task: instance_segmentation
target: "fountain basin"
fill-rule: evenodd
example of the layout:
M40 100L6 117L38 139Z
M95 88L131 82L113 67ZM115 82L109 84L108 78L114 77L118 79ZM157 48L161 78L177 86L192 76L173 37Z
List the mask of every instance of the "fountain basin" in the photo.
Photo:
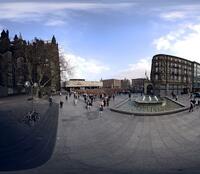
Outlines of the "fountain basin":
M113 111L122 113L127 114L139 116L153 116L166 115L184 111L190 108L186 107L182 104L171 99L167 97L163 97L165 98L160 98L156 101L152 101L150 102L146 101L142 101L138 99L132 100L126 100L112 108L109 108Z

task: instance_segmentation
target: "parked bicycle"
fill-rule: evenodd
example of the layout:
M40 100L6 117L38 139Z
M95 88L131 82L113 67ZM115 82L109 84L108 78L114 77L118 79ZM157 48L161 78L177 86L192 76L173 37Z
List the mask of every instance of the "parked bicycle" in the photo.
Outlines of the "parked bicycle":
M34 110L29 112L24 116L24 119L22 120L25 124L26 123L30 125L32 123L34 123L40 120L40 118L39 113Z

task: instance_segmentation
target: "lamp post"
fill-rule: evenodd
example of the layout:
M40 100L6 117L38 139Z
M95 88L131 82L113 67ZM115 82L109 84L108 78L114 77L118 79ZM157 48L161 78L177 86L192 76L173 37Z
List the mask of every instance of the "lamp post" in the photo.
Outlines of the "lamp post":
M39 84L35 83L32 84L28 81L25 82L25 87L27 88L31 88L31 92L32 102L32 111L34 111L34 106L33 99L34 101L33 94L33 89L37 87L38 85Z

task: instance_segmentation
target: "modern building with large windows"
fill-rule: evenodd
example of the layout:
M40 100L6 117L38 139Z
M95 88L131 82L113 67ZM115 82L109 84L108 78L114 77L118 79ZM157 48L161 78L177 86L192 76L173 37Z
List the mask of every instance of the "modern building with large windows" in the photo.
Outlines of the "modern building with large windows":
M199 74L200 68L198 63L187 60L186 59L174 56L162 54L158 54L153 57L152 61L151 76L151 80L154 86L154 92L155 94L164 95L170 95L172 92L176 94L187 93L194 91L198 91L200 88L200 78Z

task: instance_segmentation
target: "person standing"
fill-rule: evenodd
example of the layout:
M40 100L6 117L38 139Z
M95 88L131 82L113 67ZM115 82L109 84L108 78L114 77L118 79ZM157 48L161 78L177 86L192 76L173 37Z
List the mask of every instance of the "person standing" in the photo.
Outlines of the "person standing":
M108 108L109 106L109 102L110 98L108 96L107 98L107 102L106 100L107 106Z
M74 98L74 104L76 107L78 100L77 102L77 98Z
M49 104L52 105L53 98L52 95L49 97Z
M193 112L193 100L190 100L190 105L189 112Z
M131 99L131 93L129 91L129 99Z
M113 102L115 99L115 95L113 93Z
M60 108L64 107L63 106L63 101L61 99L60 104Z
M86 105L87 110L90 111L90 104L89 100L87 100Z

